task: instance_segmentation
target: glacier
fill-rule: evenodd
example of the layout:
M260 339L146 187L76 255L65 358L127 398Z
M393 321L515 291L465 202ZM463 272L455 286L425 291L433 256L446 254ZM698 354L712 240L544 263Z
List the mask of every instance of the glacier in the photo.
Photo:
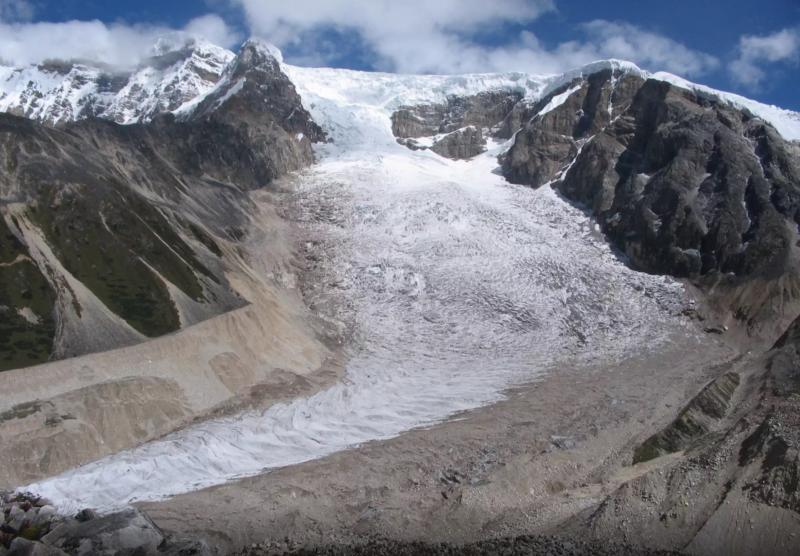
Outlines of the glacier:
M409 76L283 66L315 120L327 131L333 141L317 146L318 163L283 184L286 217L298 231L298 243L319 261L306 301L345 323L351 332L344 379L326 390L260 411L213 419L22 488L48 498L64 513L88 506L108 512L138 501L159 499L318 458L365 443L391 438L411 429L430 426L499 400L514 386L526 384L566 366L579 369L618 362L671 338L695 334L697 329L680 313L691 301L680 282L631 270L603 238L592 220L546 185L536 190L508 184L497 171L497 158L511 143L492 142L487 152L468 161L452 161L427 151L412 151L396 143L389 120L395 107L497 88L514 88L535 99L560 85L566 76L534 77L521 74L457 76Z

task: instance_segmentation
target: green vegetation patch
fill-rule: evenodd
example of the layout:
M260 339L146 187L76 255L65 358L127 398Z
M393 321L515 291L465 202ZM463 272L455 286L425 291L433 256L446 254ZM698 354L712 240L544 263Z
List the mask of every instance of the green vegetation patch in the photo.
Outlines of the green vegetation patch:
M10 231L4 220L0 217L0 371L28 366L46 362L51 355L55 333L55 324L54 311L56 300L56 295L47 279L28 257L28 251Z
M117 222L117 234L110 233L104 224L99 207L90 207L85 200L72 195L56 208L44 203L30 209L32 218L39 224L56 255L67 270L91 290L103 303L137 330L148 336L155 336L177 330L180 325L179 317L165 285L141 260L139 254L130 250L126 244L143 240L134 236L141 233L144 226L135 224L137 220L132 213L128 219L133 225L124 226ZM123 241L120 234L131 234L130 238Z
M216 281L216 277L197 259L191 248L180 237L156 208L135 194L110 184L87 190L83 188L66 192L51 188L45 192L38 205L30 209L32 219L38 223L62 264L83 283L108 307L141 333L153 337L177 330L180 326L179 316L166 286L152 269L193 299L200 302L204 301L204 289L197 275L202 275Z
M192 223L188 223L188 227L193 236L211 252L218 257L222 257L222 252L220 248L213 238L208 235L204 230Z
M2 216L0 216L0 264L9 263L13 262L19 255L27 255L27 249L10 230Z

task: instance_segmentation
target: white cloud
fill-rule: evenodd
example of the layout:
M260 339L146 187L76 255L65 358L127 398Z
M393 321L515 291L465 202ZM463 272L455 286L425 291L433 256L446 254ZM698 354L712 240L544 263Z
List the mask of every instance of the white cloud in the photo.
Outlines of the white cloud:
M343 58L342 51L350 48L377 69L406 73L456 73L502 71L525 71L537 73L555 73L599 59L614 57L630 60L648 69L670 71L688 76L701 75L719 64L714 57L691 49L666 37L623 23L596 20L578 27L580 39L546 47L533 33L525 31L509 37L499 45L488 46L473 39L476 33L494 33L505 24L526 24L555 9L554 0L372 0L368 2L360 0L214 0L229 3L242 9L251 32L274 43L291 53L290 61L310 65L324 65ZM158 37L169 34L186 33L203 37L217 44L232 47L240 38L220 16L211 14L192 20L181 30L155 25L108 24L98 21L72 21L57 23L21 21L32 13L28 0L0 0L0 59L16 64L34 63L51 58L85 59L117 66L132 66L148 54Z
M356 0L293 0L285 2L275 2L268 0L231 0L243 8L252 33L276 44L280 47L297 52L301 58L312 59L319 58L317 38L324 29L334 29L344 33L357 32L366 46L372 50L378 66L382 69L403 72L446 72L476 70L486 62L483 52L471 45L464 35L484 29L489 26L511 21L524 22L533 20L543 13L555 9L552 0L430 0L374 0L367 2Z
M183 32L196 37L201 37L219 46L230 47L241 41L242 38L239 33L232 28L219 16L212 14L208 14L196 18L192 20L184 27Z
M26 0L0 0L0 22L7 21L26 21L31 19L34 14L34 9L31 3Z
M615 57L630 60L650 69L671 71L689 76L702 74L718 66L718 60L710 55L695 51L673 40L628 24L603 21L594 21L581 26L584 40L565 42L548 49L531 32L523 32L499 46L486 46L469 39L477 31L490 31L505 23L527 23L556 8L553 0L404 0L373 0L367 3L360 0L293 0L285 2L266 0L230 0L243 8L252 33L272 42L292 53L292 61L305 63L312 61L322 64L336 58L337 54L320 35L320 31L335 29L339 34L356 33L370 51L378 69L407 73L449 73L506 71L557 72L603 58Z
M98 21L71 21L55 23L46 22L24 23L10 23L0 22L0 60L17 65L37 63L47 59L82 59L122 67L129 67L138 63L142 58L151 54L155 42L161 37L173 35L202 37L224 46L232 46L238 37L218 15L206 15L192 20L183 29L174 29L162 26L141 24L131 25L118 23L108 24Z
M596 20L583 25L591 46L604 57L611 57L632 61L649 69L662 70L687 76L701 75L719 67L719 60L714 56L691 49L680 43L671 39L626 23L611 22L603 20Z
M797 64L800 59L800 28L789 28L764 36L758 36L746 35L741 37L739 43L739 56L728 66L734 80L741 84L751 88L757 88L766 77L765 65L782 62Z

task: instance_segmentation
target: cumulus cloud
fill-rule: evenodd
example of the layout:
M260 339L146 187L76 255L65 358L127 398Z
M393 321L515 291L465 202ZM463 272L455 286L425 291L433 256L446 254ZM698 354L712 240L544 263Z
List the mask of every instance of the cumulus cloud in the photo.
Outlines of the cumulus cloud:
M227 24L221 17L213 14L208 14L191 20L184 28L181 32L197 37L201 37L219 46L230 47L235 45L242 40L240 33Z
M795 65L800 61L800 28L788 28L768 35L760 36L745 35L740 38L738 50L738 56L729 66L729 70L733 79L746 87L756 88L763 82L767 75L766 68L767 64L788 63Z
M287 50L294 60L324 64L336 59L336 50L329 47L326 31L345 36L349 33L357 34L362 44L369 49L373 63L378 69L408 73L449 73L502 71L557 72L603 58L616 57L633 61L650 69L671 71L685 75L699 75L715 68L720 62L712 56L692 50L673 40L628 24L597 20L581 26L581 40L565 42L548 48L533 34L525 31L511 37L501 45L487 46L472 39L476 32L494 30L505 24L528 23L557 8L552 0L438 0L434 2L427 0L373 0L368 3L357 0L295 0L288 2L275 2L268 0L230 0L243 9L251 31Z
M605 21L606 20L596 20L583 25L591 46L603 57L610 57L633 61L648 68L663 70L688 76L704 74L719 67L719 60L714 56L691 49L680 43L664 36L641 29L631 24Z
M698 52L664 36L625 23L596 20L576 27L577 39L547 46L531 31L508 32L557 10L554 0L373 0L294 0L278 2L271 0L213 0L242 10L250 32L278 45L289 54L289 60L303 65L328 65L359 60L364 67L403 73L455 73L509 71L556 73L603 58L623 58L653 70L667 70L687 76L702 75L720 64L713 56ZM198 35L222 46L234 47L241 38L219 15L211 14L196 18L179 30L151 24L106 23L98 21L72 21L56 23L27 21L33 13L29 0L0 0L0 60L19 65L55 58L88 60L129 68L151 53L153 44L160 36ZM475 37L488 35L504 39L489 46Z
M75 59L92 61L119 67L130 67L136 65L142 58L152 54L153 47L158 39L164 37L187 38L191 36L205 38L212 42L225 46L232 46L238 39L237 34L217 15L210 14L193 19L183 29L173 29L165 26L141 24L131 25L120 23L108 24L100 21L32 22L12 22L0 21L0 58L6 63L21 65L40 62L49 59Z

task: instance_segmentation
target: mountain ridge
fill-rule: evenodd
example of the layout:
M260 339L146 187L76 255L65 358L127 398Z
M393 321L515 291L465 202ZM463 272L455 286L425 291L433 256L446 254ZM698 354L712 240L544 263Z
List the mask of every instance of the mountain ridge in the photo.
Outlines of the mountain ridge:
M152 50L154 56L144 59L135 70L116 70L110 67L82 62L54 60L28 66L0 66L0 112L11 112L52 124L98 116L124 124L147 121L160 112L184 112L215 88L226 66L235 61L236 53L200 38L190 38L179 41L165 39L158 40ZM744 108L772 123L787 140L800 140L800 113L756 101L689 81L668 72L649 72L628 61L613 58L591 62L559 74L532 74L524 72L480 73L456 75L403 75L328 68L341 73L364 73L379 79L383 77L415 77L429 85L449 81L454 94L467 94L476 90L516 88L530 101L539 100L567 82L604 70L619 71L668 82L676 86L716 97L738 108ZM64 102L64 92L76 77L86 80L124 79L126 83L116 92L121 98L110 100L104 97L98 89L77 90L61 113L53 106ZM285 68L293 67L285 63L280 49L263 39L249 38L239 48L256 45ZM182 101L166 98L165 91L170 85L184 86L179 97ZM138 103L146 105L138 109L124 106L135 101L135 95L128 94L131 89L151 94L139 97ZM161 78L153 80L153 74L164 70L163 65L171 60ZM474 82L460 88L455 83L461 79ZM48 76L64 74L64 83ZM85 75L71 76L76 67L81 69ZM416 102L422 99L414 98L406 101ZM150 90L143 87L150 81ZM179 69L187 70L182 75Z

